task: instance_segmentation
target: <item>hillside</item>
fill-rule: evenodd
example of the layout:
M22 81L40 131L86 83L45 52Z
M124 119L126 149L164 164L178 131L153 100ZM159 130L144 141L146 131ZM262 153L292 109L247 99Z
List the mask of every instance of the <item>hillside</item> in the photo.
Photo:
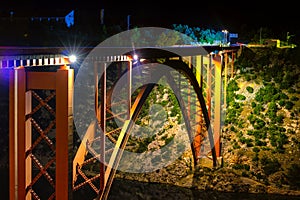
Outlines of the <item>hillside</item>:
M268 48L244 48L235 63L236 75L228 81L227 102L225 125L222 130L222 165L215 168L204 167L201 163L197 166L193 166L191 151L187 151L175 162L161 169L154 172L138 174L134 173L118 172L116 177L147 182L158 182L202 190L212 190L230 192L271 193L300 196L300 131L299 127L300 121L300 66L291 59L297 52L292 49L278 49L272 47ZM179 129L174 125L168 132L173 132Z
M251 49L247 55L252 54L252 62L246 61L243 57L237 62L240 72L234 79L230 80L228 87L228 107L223 136L224 150L223 154L225 167L231 168L237 170L240 175L253 179L263 184L282 188L300 190L299 176L300 166L300 132L299 128L300 98L300 70L299 66L284 59L289 52L286 50L272 49ZM251 64L251 67L245 66Z

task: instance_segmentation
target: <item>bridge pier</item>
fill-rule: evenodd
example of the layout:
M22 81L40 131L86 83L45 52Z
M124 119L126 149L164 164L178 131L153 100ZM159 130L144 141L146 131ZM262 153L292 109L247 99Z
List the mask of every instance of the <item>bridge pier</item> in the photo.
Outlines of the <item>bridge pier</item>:
M9 132L9 155L10 191L9 190L10 200L25 199L46 199L71 199L70 174L70 157L72 137L73 132L72 125L73 121L72 102L74 75L73 70L65 65L54 71L36 71L23 67L11 68L9 75L10 88L9 95L10 102L9 109L10 113ZM44 98L39 91L49 90L48 96ZM42 186L43 190L39 189L41 182L47 182L48 187ZM50 151L42 150L38 150L38 148L46 148ZM55 98L54 104L49 102ZM47 111L48 115L42 116Z

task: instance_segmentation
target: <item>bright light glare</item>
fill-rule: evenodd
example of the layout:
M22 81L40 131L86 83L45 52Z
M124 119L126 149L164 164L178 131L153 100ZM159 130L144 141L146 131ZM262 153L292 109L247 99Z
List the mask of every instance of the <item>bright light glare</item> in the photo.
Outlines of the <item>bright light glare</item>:
M134 60L137 60L138 59L138 55L134 54L133 57Z
M70 55L69 57L69 61L72 63L76 62L77 58L75 55Z

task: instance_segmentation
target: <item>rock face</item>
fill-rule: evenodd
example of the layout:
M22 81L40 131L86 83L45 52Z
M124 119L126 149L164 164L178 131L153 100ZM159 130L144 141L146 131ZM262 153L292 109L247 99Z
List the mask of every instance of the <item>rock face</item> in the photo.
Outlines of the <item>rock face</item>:
M186 161L188 157L192 158L190 151L183 153L183 156L176 160L174 163L153 172L143 173L130 173L118 171L115 178L117 179L124 180L137 181L147 183L160 183L169 185L178 186L182 188L204 191L226 192L258 194L276 194L296 196L300 196L300 190L292 190L285 187L279 187L271 183L266 184L260 181L255 180L252 178L240 176L237 171L230 169L226 167L210 168L206 167L198 166L192 168L188 167Z

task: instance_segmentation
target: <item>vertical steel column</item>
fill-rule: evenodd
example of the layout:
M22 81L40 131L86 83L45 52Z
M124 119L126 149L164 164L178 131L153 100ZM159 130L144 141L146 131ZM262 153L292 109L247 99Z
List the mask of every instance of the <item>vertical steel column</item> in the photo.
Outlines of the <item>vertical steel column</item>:
M57 70L56 75L56 84L55 82L56 90L56 170L55 193L56 199L69 199L69 182L68 184L69 178L69 173L68 175L69 170L68 147L69 137L68 139L69 131L69 118L73 115L69 108L73 108L70 104L71 102L70 97L73 92L73 88L74 76L73 70L69 70L69 67L64 66Z
M188 99L187 112L188 117L191 121L191 88L192 87L188 86L188 97L187 101ZM191 63L192 61L191 56L188 56L188 65L191 70L192 70L192 63Z
M131 101L132 85L132 60L129 60L128 63L129 63L128 67L127 71L128 70L127 78L128 84L128 115L127 119L130 119L131 113Z
M16 119L15 123L16 129L17 132L15 133L16 141L16 155L14 155L18 158L16 159L17 165L17 175L16 173L17 179L17 199L25 199L26 195L26 184L25 179L26 181L25 152L26 151L25 144L26 133L25 130L26 130L25 125L25 108L26 102L25 98L26 88L26 76L25 69L24 67L20 67L15 70L15 81L16 79L15 85L16 99L15 97L16 111Z
M9 72L9 199L12 200L16 200L18 199L18 195L17 190L18 192L17 183L17 169L18 171L17 164L17 155L16 142L17 136L16 138L17 127L15 124L15 117L17 117L16 113L17 109L17 107L16 109L17 103L15 97L16 94L15 89L15 72L12 68Z
M100 115L98 121L98 123L100 119L100 129L101 127L100 134L100 172L99 170L100 176L100 185L99 192L101 193L103 192L106 185L106 180L107 178L105 174L105 144L106 124L106 73L107 63L105 63L99 67L102 67L101 70L102 77L100 77L101 79L101 104ZM97 83L97 92L98 90L98 75L95 83ZM97 102L98 100L98 95L97 97ZM96 108L99 110L99 107Z
M99 79L98 72L98 68L97 70L98 64L96 60L94 63L94 91L95 89L94 94L94 106L95 114L97 121L97 123L100 123L100 114L98 98L99 96L99 90L98 83Z
M203 74L203 55L197 55L196 58L196 78L198 82L201 89L202 89L203 83L203 76L202 78Z
M207 94L207 109L209 118L211 119L211 88L212 80L211 82L212 76L212 72L211 72L213 64L213 55L211 54L209 54L209 64L207 68L207 92L206 90Z
M26 149L25 144L26 133L25 132L26 128L25 127L25 105L26 99L25 101L26 85L26 75L24 67L18 67L13 72L13 84L12 91L10 91L10 96L14 98L10 100L10 107L14 112L12 113L13 123L10 123L10 137L12 137L10 143L12 145L11 150L13 147L13 153L10 154L11 164L13 161L14 166L9 169L12 170L10 180L14 180L14 184L10 193L10 199L13 200L22 199L26 199L26 187L25 154Z
M214 120L213 124L214 128L213 127L214 133L214 140L215 138L214 144L215 142L216 156L219 157L220 157L220 136L221 116L221 98L222 91L221 93L222 85L221 86L222 79L221 72L222 68L223 56L221 55L216 54L213 60L215 67L215 79L214 98Z
M228 74L228 52L225 52L224 55L224 89L223 93L224 97L224 108L226 111L227 105L227 80L228 76L227 78Z
M196 101L196 125L197 123L196 131L196 135L194 141L195 155L196 153L196 159L199 159L201 155L201 147L202 143L201 139L202 125L203 121L202 120L202 113L200 103L199 101ZM202 70L203 60L203 56L201 55L197 55L196 58L195 65L196 69L196 73L195 75L198 83L201 89L203 84L202 81L203 81L202 77L203 73Z
M231 78L235 77L234 76L234 66L235 54L236 53L232 52L232 56L231 67Z
M26 73L24 67L18 67L11 71L9 77L10 75L10 103L9 107L10 112L9 133L9 147L10 179L10 192L9 190L10 199L31 199L31 194L26 192L26 186L30 184L31 180L31 158L26 156L26 151L31 145L31 122L26 119L26 114L31 113L31 93L26 88Z

